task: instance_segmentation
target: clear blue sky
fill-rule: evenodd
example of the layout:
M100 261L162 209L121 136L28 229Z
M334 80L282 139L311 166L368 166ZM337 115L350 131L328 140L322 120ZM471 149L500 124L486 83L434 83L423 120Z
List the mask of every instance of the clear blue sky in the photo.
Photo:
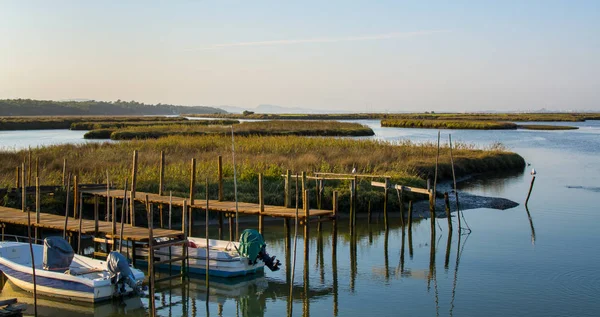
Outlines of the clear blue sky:
M283 1L0 1L0 98L131 100L192 105L228 105L252 108L260 103L319 109L361 111L474 111L497 110L600 110L600 1L299 1L294 4Z

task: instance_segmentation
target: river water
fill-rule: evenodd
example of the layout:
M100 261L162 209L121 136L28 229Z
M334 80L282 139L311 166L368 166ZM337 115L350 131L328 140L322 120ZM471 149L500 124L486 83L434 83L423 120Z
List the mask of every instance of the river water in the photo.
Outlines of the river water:
M293 316L521 316L600 316L600 252L599 215L597 206L600 199L600 120L567 124L579 126L580 130L558 131L536 131L518 130L498 131L442 130L442 140L446 141L450 132L454 141L487 147L499 142L523 156L530 165L524 174L501 176L482 176L466 180L459 185L460 191L487 196L504 197L520 203L518 207L506 210L476 209L464 211L463 227L469 226L473 232L457 234L457 218L453 214L454 232L449 240L446 219L439 219L435 235L431 234L429 220L414 223L411 235L400 227L398 218L392 218L390 229L386 232L376 210L371 224L365 219L359 219L355 238L351 238L346 220L340 220L334 253L330 222L323 223L321 234L311 226L309 261L304 263L302 232L298 237L298 249L291 307ZM157 314L161 316L286 316L290 305L290 253L286 254L282 221L266 223L265 235L270 253L285 262L281 270L252 278L229 280L211 280L208 305L203 277L195 277L185 284L162 285L163 291L156 294ZM148 314L149 298L121 303L108 303L94 308L45 300L40 305L41 316L66 315L93 316ZM437 130L381 128L378 121L359 121L373 127L376 139L395 140L407 139L416 142L436 142ZM16 135L42 139L49 136L45 131L2 132L0 146L19 149L19 140L11 139ZM82 141L73 131L53 131L56 135L51 143ZM31 301L31 296L6 284L1 297L18 296L21 302ZM523 206L532 177L528 171L533 168L538 172L527 210ZM256 224L240 223L240 230ZM32 146L48 143L41 141L26 144Z

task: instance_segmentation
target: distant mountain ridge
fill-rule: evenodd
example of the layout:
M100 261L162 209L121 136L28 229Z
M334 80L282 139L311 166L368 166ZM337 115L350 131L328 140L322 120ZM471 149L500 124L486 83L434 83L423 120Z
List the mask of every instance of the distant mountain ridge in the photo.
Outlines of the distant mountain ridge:
M251 111L256 113L267 114L320 114L343 113L351 113L348 111L337 111L318 109L314 109L298 107L287 107L275 105L265 104L261 104L253 108L251 107L223 106L218 106L230 113L241 113L244 111Z
M112 102L89 100L77 100L63 101L20 99L5 99L0 101L0 116L53 116L60 115L64 116L75 115L167 115L190 114L205 114L226 113L226 111L220 108L201 106L187 106L164 104L160 103L156 104L146 104L134 101L123 101L119 100Z

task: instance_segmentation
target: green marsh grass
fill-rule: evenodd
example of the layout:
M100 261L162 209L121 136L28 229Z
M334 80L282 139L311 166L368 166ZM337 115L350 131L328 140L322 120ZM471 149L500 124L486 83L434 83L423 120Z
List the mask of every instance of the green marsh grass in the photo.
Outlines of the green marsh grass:
M418 128L445 129L482 129L486 130L511 129L517 129L517 124L506 122L484 121L462 120L446 120L438 119L440 120L419 119L421 120L413 119L386 119L381 121L381 126L384 127Z

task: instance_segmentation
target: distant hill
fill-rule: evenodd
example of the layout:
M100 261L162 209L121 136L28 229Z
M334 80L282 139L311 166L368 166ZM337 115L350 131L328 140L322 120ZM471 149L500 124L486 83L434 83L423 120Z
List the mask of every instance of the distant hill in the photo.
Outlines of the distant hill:
M68 101L35 100L29 99L6 99L0 101L0 116L52 116L59 115L63 116L67 115L165 115L192 114L205 114L226 113L226 111L218 108L201 106L185 106L165 104L146 104L134 101L124 101L118 100L113 102L97 101L93 100L77 101L72 100Z
M344 111L335 111L323 109L313 109L297 107L287 107L275 105L261 104L253 108L249 107L248 108L233 106L219 106L228 112L233 113L239 114L246 110L262 114L312 114L319 113L323 114L330 113L348 113Z

